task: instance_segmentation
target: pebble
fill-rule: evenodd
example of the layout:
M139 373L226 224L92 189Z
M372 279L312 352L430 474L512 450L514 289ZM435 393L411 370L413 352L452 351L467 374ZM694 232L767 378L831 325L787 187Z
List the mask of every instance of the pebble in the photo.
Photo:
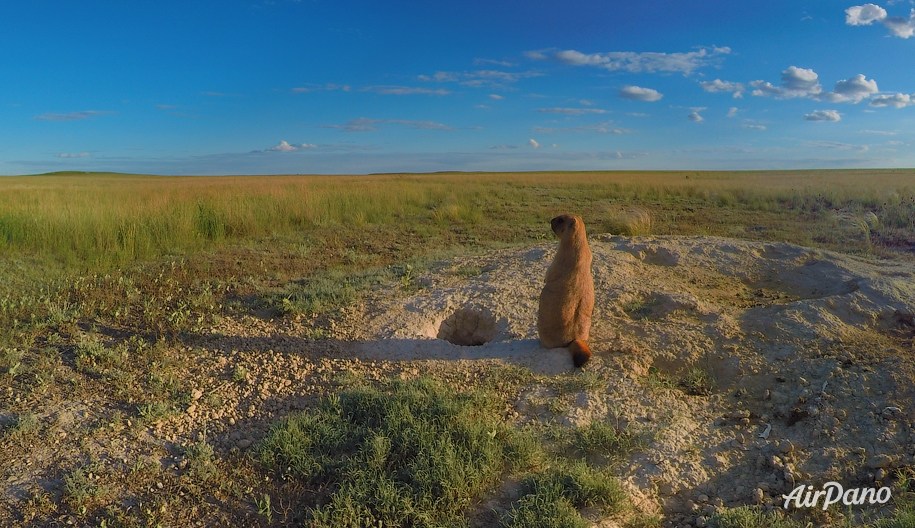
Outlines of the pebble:
M199 389L195 389L192 393L191 396L194 401L198 400L202 397L203 393L203 391Z
M237 446L241 449L246 449L251 446L253 442L252 441L251 439L245 438L246 439L242 439L237 442Z
M753 499L755 503L759 504L763 502L765 497L764 491L760 488L758 487L754 489L753 494Z

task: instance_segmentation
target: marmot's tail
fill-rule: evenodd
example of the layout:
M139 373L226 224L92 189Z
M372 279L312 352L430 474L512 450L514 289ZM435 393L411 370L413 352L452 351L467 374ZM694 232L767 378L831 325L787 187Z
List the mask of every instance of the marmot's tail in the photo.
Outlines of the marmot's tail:
M570 343L568 347L572 355L573 362L576 367L582 367L591 357L592 353L588 345L584 340L577 339Z

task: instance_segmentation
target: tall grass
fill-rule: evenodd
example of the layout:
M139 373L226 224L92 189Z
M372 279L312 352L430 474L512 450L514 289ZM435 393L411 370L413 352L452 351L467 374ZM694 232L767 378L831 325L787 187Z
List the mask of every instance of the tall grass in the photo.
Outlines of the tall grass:
M915 229L915 171L838 171L718 173L557 173L349 176L165 177L113 175L37 176L0 179L0 250L51 258L92 268L103 268L134 261L184 254L220 243L250 240L336 226L358 227L409 223L421 229L533 222L560 211L573 211L626 234L658 233L660 226L654 210L690 207L734 208L764 212L799 211L811 214L840 209L863 215L870 212L881 229Z

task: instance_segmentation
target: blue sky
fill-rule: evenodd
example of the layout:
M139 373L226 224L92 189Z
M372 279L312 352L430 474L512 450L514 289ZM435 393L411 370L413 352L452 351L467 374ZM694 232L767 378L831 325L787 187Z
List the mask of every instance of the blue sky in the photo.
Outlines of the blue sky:
M3 1L0 19L0 175L66 170L96 170L170 174L352 173L408 171L477 170L752 169L915 166L915 7L910 0L866 4L849 1L683 2L562 1L440 2L285 0L165 1Z

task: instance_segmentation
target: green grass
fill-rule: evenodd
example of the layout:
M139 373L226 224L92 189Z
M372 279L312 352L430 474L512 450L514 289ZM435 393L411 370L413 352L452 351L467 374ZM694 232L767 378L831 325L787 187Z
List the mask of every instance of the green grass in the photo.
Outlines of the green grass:
M527 477L522 483L522 496L503 520L502 525L507 528L514 528L548 526L553 527L576 526L589 526L580 514L579 510L586 507L598 507L605 516L622 512L628 504L625 493L612 473L604 469L596 469L583 462L573 462L550 468Z
M536 450L532 440L508 427L499 417L495 398L481 393L456 394L431 381L422 379L414 382L393 382L381 389L366 387L348 389L324 399L317 411L292 416L274 427L260 448L262 462L323 491L316 504L308 508L309 525L316 526L445 526L460 522L463 512L485 493L495 487L506 473L531 462Z

